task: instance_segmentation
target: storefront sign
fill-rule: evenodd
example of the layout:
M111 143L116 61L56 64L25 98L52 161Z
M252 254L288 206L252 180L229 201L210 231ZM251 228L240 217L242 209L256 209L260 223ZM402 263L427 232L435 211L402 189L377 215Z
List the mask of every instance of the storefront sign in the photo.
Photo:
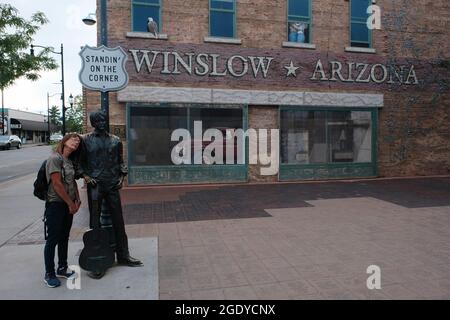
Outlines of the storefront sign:
M104 46L98 47L93 47L85 46L79 53L82 59L82 67L79 76L80 82L87 88L93 90L97 90L105 92L110 91L117 91L126 87L129 79L125 66L127 58L127 55L121 47L112 48L108 48Z
M11 124L11 129L21 129L22 127L22 125L20 124Z
M387 65L383 63L369 63L346 60L345 63L336 60L332 60L327 63L321 59L315 59L305 67L304 61L296 61L292 59L287 64L276 61L276 57L268 56L238 55L222 56L218 54L196 53L181 53L174 51L142 50L130 49L133 65L137 74L157 74L169 76L184 75L203 77L229 77L236 78L251 77L255 79L262 79L273 78L275 74L284 78L296 78L299 73L305 73L309 81L349 82L354 83L395 84L415 85L419 84L414 65Z

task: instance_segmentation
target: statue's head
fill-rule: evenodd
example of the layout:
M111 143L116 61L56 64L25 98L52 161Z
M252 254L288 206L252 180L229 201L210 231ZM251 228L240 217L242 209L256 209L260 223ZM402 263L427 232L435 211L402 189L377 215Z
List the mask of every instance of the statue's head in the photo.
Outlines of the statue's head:
M106 129L106 115L104 111L100 110L96 111L95 111L90 114L90 122L92 126L96 129L101 131L105 131Z

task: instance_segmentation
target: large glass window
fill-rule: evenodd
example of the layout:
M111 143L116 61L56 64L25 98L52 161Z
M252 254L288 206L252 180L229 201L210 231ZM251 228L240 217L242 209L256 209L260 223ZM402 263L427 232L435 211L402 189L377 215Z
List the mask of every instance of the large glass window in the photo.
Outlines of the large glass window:
M220 164L227 164L226 160L227 148L231 148L234 155L233 164L238 164L243 163L243 158L240 163L237 158L238 146L237 137L230 134L230 130L243 129L243 112L242 108L228 108L210 107L206 108L200 107L163 107L131 106L130 111L129 134L128 138L129 146L129 162L131 166L141 166L174 165L171 158L172 149L180 142L171 140L172 132L177 129L188 129L191 135L191 164L196 164L195 157L200 157L201 164L205 164L205 159L202 157L204 149L213 141L199 141L202 150L201 154L194 153L194 145L196 137L194 131L195 127L193 123L201 121L202 133L201 131L202 138L206 130L212 128L217 129L222 133L223 137L222 151L223 157ZM213 151L212 156L216 156ZM243 155L245 158L245 151Z
M132 0L132 30L136 32L147 32L148 18L152 18L158 25L158 30L161 31L161 27L160 10L161 9L160 2L162 0Z
M210 36L217 37L222 37L235 38L235 17L236 7L235 0L210 0L209 3L210 12L209 21L209 30Z
M223 137L222 152L222 159L220 160L221 164L226 164L226 157L227 147L232 148L233 156L232 163L238 164L237 157L238 153L237 142L237 137L232 133L234 130L242 128L242 116L243 118L242 109L207 108L191 108L190 113L190 128L191 136L194 137L194 122L198 122L201 121L203 134L208 129L212 128L217 129L221 132ZM211 141L202 141L202 149L209 145ZM192 152L192 163L197 163L194 159L199 156ZM245 157L245 153L240 155ZM216 156L213 152L211 156Z
M344 162L355 163L366 163L371 162L372 156L372 124L370 111L313 111L291 110L281 110L281 162L287 164L305 164L338 163Z
M177 142L171 142L171 135L173 131L179 128L187 129L187 108L151 108L143 106L144 107L131 107L130 112L130 124L128 141L130 150L129 154L130 158L129 161L130 165L139 166L162 165L172 165L171 155L171 151Z
M367 26L367 22L369 15L367 12L368 7L371 5L371 0L350 0L350 36L351 46L356 47L362 47L371 48L371 32Z
M311 43L311 0L288 0L288 41L290 42Z

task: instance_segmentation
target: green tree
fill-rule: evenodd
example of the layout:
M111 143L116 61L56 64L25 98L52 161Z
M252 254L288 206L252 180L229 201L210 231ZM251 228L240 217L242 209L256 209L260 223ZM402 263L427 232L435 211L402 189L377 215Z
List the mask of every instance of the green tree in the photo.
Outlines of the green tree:
M34 13L29 21L19 16L19 11L9 4L2 3L0 6L0 90L2 94L2 108L4 108L3 103L3 90L13 84L15 80L24 77L33 81L38 79L40 71L56 69L57 65L54 59L49 56L50 48L44 49L37 54L32 56L29 51L34 36L41 26L49 22L43 12Z
M61 124L60 118L61 120L61 114L59 108L59 107L54 105L50 107L49 112L50 123L58 126Z
M73 107L67 109L66 112L66 131L69 132L73 132L82 133L83 127L83 100L81 95L77 95L74 99L74 102Z

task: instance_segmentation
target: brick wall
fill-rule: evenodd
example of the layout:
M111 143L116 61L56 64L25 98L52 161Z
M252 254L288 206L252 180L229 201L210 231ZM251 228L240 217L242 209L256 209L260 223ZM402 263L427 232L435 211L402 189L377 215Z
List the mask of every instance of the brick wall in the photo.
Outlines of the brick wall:
M403 87L384 88L385 106L379 111L378 138L379 176L450 174L450 94L448 77L439 79L431 77L427 81L435 85L425 91L408 90ZM286 39L286 0L237 0L237 37L242 40L242 45L213 45L231 51L241 48L257 48L264 55L264 48L274 48L288 51L300 57L306 52L321 55L333 54L345 59L347 55L344 48L349 45L349 23L348 19L349 5L348 0L312 0L312 38L317 50L294 49L290 48L282 49L281 45ZM376 0L377 4L382 8L382 30L373 31L373 47L377 50L374 56L393 61L400 58L420 59L423 64L438 63L443 59L450 59L450 0ZM177 49L177 45L206 45L202 39L208 35L208 0L163 0L161 33L168 34L169 40L159 42ZM108 0L109 38L116 41L127 41L125 35L131 28L131 0ZM275 125L278 118L276 107L249 107L249 127L261 128L267 125ZM110 107L111 125L125 125L125 104L116 102L116 94L112 93L110 97ZM310 88L302 86L299 90L306 90L342 92L379 92L379 87L361 89L356 85L349 89L331 89L327 86ZM86 91L85 100L88 113L100 106L99 93ZM258 177L258 166L251 166L249 176L252 181L268 180L273 181L276 177ZM165 82L135 82L129 84L165 86ZM139 39L142 47L159 43L151 39ZM251 89L268 89L266 84ZM239 88L239 83L232 83L230 87ZM447 72L449 68L448 62L443 64ZM283 90L283 86L277 86L276 90ZM207 87L215 84L202 84ZM190 85L198 87L194 82ZM222 88L228 84L220 84Z
M248 106L248 127L256 130L261 129L275 129L279 127L278 122L278 107L274 106ZM248 177L249 181L254 182L270 182L277 181L278 179L277 175L268 176L262 175L260 171L261 167L260 163L256 164L249 164L249 170ZM271 139L270 130L267 135L268 147L269 145L267 154L270 155L271 153L270 143Z

